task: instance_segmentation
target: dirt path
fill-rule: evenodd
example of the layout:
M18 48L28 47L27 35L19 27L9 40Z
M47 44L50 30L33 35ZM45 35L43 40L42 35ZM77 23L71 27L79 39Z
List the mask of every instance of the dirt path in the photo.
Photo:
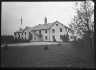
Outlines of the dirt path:
M22 46L35 45L50 45L54 44L54 45L59 43L53 42L31 42L29 43L24 43L12 44L6 44L9 46ZM5 44L4 44L2 45L0 46L3 47L4 47ZM64 44L69 44L67 43L61 43Z

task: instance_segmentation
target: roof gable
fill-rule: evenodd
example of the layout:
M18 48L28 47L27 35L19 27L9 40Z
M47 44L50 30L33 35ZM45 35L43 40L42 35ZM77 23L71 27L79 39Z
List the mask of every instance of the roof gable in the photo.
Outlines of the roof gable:
M69 28L58 21L56 21L51 27L55 25L56 23L56 22L62 25L67 28Z
M27 27L21 32L23 32L27 29L31 30L29 26L25 26Z
M73 30L68 27L64 25L58 21L56 21L50 28L53 26L55 26L53 25L57 22L62 25L65 27L63 28L66 28L72 31L75 31Z

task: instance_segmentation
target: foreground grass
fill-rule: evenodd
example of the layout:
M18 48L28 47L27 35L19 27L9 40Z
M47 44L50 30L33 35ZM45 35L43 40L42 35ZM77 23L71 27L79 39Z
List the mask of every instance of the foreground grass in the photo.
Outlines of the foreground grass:
M1 48L1 67L86 67L90 68L94 66L91 54L89 49L83 48L80 49L79 47L79 49L75 47L74 47L70 44L65 44L60 46L56 45L48 45L49 50L44 50L45 45L44 47L44 45L40 46L42 45L38 46L27 46L19 47L21 46L15 47L10 47L9 50L3 50L3 48Z

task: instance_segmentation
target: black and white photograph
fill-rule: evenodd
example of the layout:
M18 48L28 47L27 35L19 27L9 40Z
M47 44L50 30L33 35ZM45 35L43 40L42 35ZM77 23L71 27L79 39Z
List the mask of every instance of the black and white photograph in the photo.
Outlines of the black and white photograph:
M42 67L46 68L47 67L56 67L73 68L77 68L81 69L86 68L92 69L90 68L95 68L95 63L94 38L94 7L95 3L94 2L90 0L87 1L60 1L62 2L56 1L52 1L30 2L23 1L19 2L19 1L14 2L16 1L10 2L12 1L6 2L8 1L3 2L2 0L1 5L1 68L9 68L28 67L35 67L37 68Z

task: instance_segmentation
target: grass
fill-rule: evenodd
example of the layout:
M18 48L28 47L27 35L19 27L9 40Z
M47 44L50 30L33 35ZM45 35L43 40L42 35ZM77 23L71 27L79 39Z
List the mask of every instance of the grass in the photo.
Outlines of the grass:
M45 51L47 50L44 50L45 45L30 46L26 46L20 47L22 46L14 47L10 47L9 50L5 51L7 50L3 50L3 46L1 49L1 67L86 67L90 68L94 66L92 58L90 52L90 50L85 48L78 49L78 48L72 46L72 44L65 44L60 46L56 45L48 45L49 50Z

